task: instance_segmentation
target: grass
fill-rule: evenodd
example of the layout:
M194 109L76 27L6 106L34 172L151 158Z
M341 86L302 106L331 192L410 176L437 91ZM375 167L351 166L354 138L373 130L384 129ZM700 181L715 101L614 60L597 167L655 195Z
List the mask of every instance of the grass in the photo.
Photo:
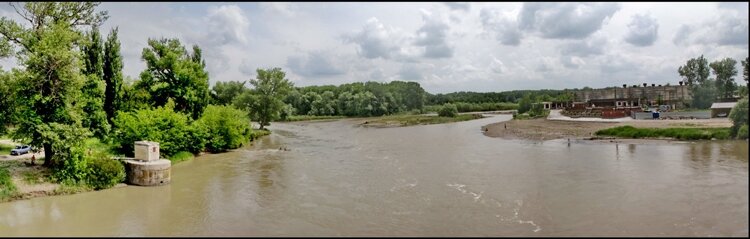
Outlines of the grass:
M84 183L61 183L60 187L57 188L54 192L55 195L74 194L84 192L93 191L92 187L87 185Z
M298 121L303 121L316 120L335 119L339 119L346 118L346 116L319 116L301 115L292 115L294 116L290 116L285 120L283 120L287 122Z
M0 144L0 155L9 155L11 150L16 146L5 144Z
M5 165L1 166L0 167L0 201L5 201L11 198L17 193L17 189L15 185L12 181L12 178L9 170L9 166Z
M173 162L174 163L176 163L189 160L194 158L195 157L192 153L184 151L181 151L169 157L169 160Z
M396 115L384 116L376 118L375 119L366 121L366 124L385 125L391 125L408 126L415 125L438 124L464 121L482 118L481 114L462 114L454 117L429 116L419 115Z
M620 126L618 127L610 128L597 131L595 135L612 136L623 138L659 138L664 137L682 140L695 140L718 139L730 139L730 128L637 128L630 126Z
M45 170L32 170L30 171L26 171L22 173L22 177L24 181L25 182L29 184L37 184L47 182L51 180L51 179L49 171Z

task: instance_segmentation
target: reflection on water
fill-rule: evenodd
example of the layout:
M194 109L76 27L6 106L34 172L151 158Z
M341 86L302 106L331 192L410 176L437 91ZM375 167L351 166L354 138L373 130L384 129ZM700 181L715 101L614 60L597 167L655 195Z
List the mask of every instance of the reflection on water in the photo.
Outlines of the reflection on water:
M539 142L490 138L482 135L480 126L511 118L505 115L459 123L382 129L357 127L349 120L327 122L273 123L273 133L242 149L222 154L210 154L173 166L171 185L157 187L128 187L74 195L39 198L0 204L0 235L9 236L552 236L748 236L748 147L746 141L717 141L659 144L647 144L554 140Z

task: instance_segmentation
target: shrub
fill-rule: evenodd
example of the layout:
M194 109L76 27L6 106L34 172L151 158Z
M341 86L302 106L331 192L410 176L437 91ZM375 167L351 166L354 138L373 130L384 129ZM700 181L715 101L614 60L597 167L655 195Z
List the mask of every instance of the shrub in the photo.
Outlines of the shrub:
M458 111L456 105L449 103L447 103L443 105L438 112L438 115L444 117L454 117L457 115Z
M209 105L204 112L201 118L195 122L196 126L204 129L207 134L205 147L207 151L214 152L219 152L231 149L239 148L243 143L247 141L251 133L250 122L246 112L229 106L221 106Z
M626 138L645 138L668 137L683 140L691 140L710 139L714 138L719 139L726 139L730 138L729 128L668 128L664 129L654 128L637 128L630 126L620 126L612 128L600 130L596 132L596 135L605 135Z
M188 160L194 158L194 154L189 152L183 151L181 151L177 153L171 156L171 157L168 159L174 163L183 161Z
M97 157L89 161L90 172L87 179L87 184L92 187L96 190L109 188L125 180L125 169L124 165L120 162L116 160L104 157Z
M746 125L741 126L738 130L737 136L735 136L739 139L748 139L748 124L744 124Z
M194 127L189 124L190 120L188 115L173 111L174 104L170 102L165 106L152 109L143 109L132 112L121 112L114 120L114 125L117 127L113 134L113 142L117 150L121 153L131 156L134 154L134 142L144 140L159 142L160 152L164 157L170 156L180 151L185 151L197 153L203 150L205 143L205 130L201 127Z
M739 136L739 129L743 126L748 126L748 98L746 97L737 102L737 103L732 109L728 117L732 120L733 124L731 130L731 136Z
M13 196L16 193L17 189L15 185L12 181L12 179L9 170L5 167L0 167L0 201L2 201Z
M73 184L84 182L90 171L88 158L84 156L83 148L77 147L73 147L68 150L55 152L57 153L52 158L61 158L57 160L62 163L54 170L53 175L55 180L62 183Z

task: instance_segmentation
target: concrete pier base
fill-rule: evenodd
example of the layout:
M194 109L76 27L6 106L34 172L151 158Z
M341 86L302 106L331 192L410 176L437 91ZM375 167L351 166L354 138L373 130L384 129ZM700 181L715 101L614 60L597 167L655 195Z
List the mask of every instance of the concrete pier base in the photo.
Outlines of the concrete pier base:
M170 182L171 174L171 161L165 159L161 159L152 161L142 161L130 159L123 160L126 166L127 182L131 184L143 186L156 186L168 184Z

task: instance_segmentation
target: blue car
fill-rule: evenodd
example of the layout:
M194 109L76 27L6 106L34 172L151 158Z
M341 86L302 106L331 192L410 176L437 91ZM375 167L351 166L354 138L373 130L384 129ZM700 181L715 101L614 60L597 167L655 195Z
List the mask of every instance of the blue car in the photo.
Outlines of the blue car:
M31 147L27 145L18 145L20 146L16 146L16 148L12 149L10 153L12 155L19 155L29 153L31 149Z

